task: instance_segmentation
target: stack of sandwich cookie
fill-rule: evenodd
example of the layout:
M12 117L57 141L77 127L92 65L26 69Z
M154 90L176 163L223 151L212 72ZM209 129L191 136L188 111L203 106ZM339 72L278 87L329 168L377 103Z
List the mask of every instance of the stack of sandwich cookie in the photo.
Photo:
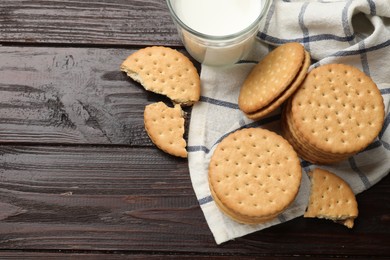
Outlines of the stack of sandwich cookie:
M364 149L378 136L384 122L384 106L383 99L378 88L372 79L355 67L342 64L327 64L314 69L309 73L300 87L285 104L282 115L282 134L287 139L302 158L313 163L326 164L342 161Z
M221 141L216 148L211 158L209 166L209 184L212 195L216 204L223 212L234 220L241 223L254 224L261 223L276 217L280 214L294 201L299 189L302 175L299 158L291 146L284 138L269 130L258 128L240 129L230 134Z
M238 102L239 107L249 119L257 120L277 109L282 103L294 93L306 76L310 63L310 57L309 53L305 51L302 45L298 43L288 43L278 47L270 53L252 69L248 76L241 87Z

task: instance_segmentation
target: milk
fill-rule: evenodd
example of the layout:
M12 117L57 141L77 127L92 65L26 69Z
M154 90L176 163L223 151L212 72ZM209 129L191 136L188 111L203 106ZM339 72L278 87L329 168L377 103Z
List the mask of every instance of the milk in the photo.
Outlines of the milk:
M177 0L173 1L176 14L182 22L192 29L203 34L214 36L224 36L237 33L243 30L252 24L260 14L261 10L261 1L257 0Z
M187 50L192 56L200 62L209 65L225 65L234 63L243 58L251 49L258 29L260 17L264 12L264 0L170 0L171 11L175 12L173 16L178 26L178 31Z

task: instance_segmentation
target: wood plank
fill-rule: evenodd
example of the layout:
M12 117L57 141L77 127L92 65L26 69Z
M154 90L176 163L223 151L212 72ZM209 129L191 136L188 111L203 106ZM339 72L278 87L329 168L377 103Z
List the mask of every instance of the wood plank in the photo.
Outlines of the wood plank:
M162 100L168 102L167 98L148 92L139 84L133 81L119 70L119 66L126 57L136 50L134 49L65 48L0 47L0 54L1 58L0 69L0 142L7 142L66 143L123 144L135 146L140 145L151 146L150 140L144 130L143 117L143 111L146 104ZM191 112L189 107L186 111Z
M119 251L127 253L142 252L146 254L196 254L264 256L310 255L325 256L384 256L389 254L387 243L390 237L389 213L390 205L387 194L390 187L390 180L388 176L373 188L358 195L360 215L353 230L349 230L343 226L326 221L298 218L292 221L217 246L206 223L193 191L188 172L187 161L169 156L153 148L146 148L79 146L21 146L1 145L0 150L1 157L0 180L0 250L69 250L97 252Z
M152 254L128 254L121 252L116 252L112 254L104 253L85 253L63 252L63 251L54 253L40 252L31 252L25 251L17 252L9 251L1 252L0 250L0 259L5 259L10 260L15 259L19 260L21 259L25 260L36 259L46 259L55 260L68 259L99 260L104 260L129 259L133 260L142 259L150 260L148 259L184 259L188 260L193 259L193 260L204 259L210 260L217 259L226 259L226 256L215 256L187 254L158 254L160 255ZM255 258L250 256L246 257L244 256L240 256L240 259L249 259L253 260ZM279 257L276 259L284 259Z
M182 46L164 0L97 0L93 1L71 0L1 0L0 5L0 44L41 44L45 43L79 45L89 44L98 45L126 45L130 46L159 45Z
M167 245L171 248L179 245L190 248L194 245L188 242L188 234L192 234L190 240L196 240L212 242L212 238L207 229L189 180L187 161L170 157L155 149L66 147L19 147L2 146L0 150L2 155L0 194L2 211L0 226L0 248L48 249L97 250L143 248L163 250ZM186 236L185 242L180 238Z

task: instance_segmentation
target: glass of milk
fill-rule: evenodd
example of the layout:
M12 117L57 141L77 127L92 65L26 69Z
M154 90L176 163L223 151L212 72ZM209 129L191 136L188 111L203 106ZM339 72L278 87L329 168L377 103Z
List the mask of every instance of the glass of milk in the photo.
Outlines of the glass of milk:
M177 28L182 41L189 54L202 64L213 66L223 66L233 64L240 60L245 58L252 48L257 33L270 4L270 0L167 0L167 4Z

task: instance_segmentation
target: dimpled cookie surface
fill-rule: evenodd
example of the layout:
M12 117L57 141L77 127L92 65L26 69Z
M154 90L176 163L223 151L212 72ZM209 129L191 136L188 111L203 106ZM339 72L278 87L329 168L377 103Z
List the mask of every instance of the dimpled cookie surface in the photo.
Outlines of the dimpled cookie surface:
M217 204L222 205L222 210L234 219L244 223L255 223L260 222L275 216L283 211L294 199L299 189L301 177L301 169L298 157L290 145L285 139L273 132L259 128L250 128L236 131L225 138L219 143L212 156L209 167L209 184Z
M382 127L384 120L384 106L383 99L375 83L366 75L358 69L349 65L339 64L327 64L310 71L302 85L294 95L292 99L291 110L291 114L294 126L303 138L320 150L333 153L348 154L357 152L363 149L371 143L379 133Z
M167 96L174 102L183 105L191 105L199 100L200 94L200 80L198 72L190 60L181 53L171 48L159 46L154 46L138 50L129 56L121 65L121 70L127 73L128 76L141 83L144 88L150 91Z
M270 53L253 68L241 87L238 101L239 107L245 114L253 113L269 104L287 88L295 78L302 66L305 56L305 52L302 45L298 43L288 43L278 47Z

